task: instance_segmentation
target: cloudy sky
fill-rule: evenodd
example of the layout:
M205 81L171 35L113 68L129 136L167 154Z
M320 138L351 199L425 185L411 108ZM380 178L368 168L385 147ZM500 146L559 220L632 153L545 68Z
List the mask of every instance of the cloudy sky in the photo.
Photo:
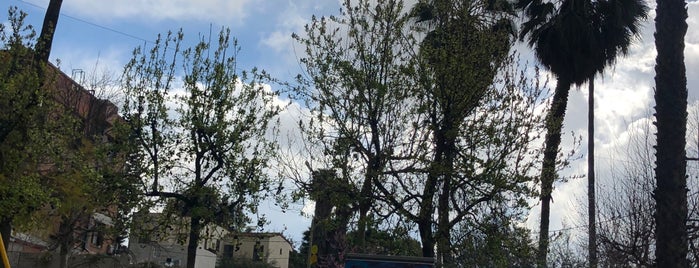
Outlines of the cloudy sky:
M296 57L303 49L290 38L293 32L301 33L312 15L325 16L339 13L340 5L337 0L156 0L149 1L137 0L102 1L86 0L64 0L50 59L53 63L60 59L60 67L69 75L72 69L82 69L89 73L97 66L98 72L106 70L119 74L123 65L128 61L134 48L152 42L158 34L183 29L186 39L193 42L201 35L208 35L210 31L216 32L223 27L229 27L241 46L239 68L248 69L254 66L267 70L275 77L288 80L301 71ZM610 152L620 145L619 137L624 137L633 124L652 114L655 54L652 19L644 24L642 38L632 46L630 54L596 81L596 144L600 169L608 165ZM552 210L552 230L567 226L580 224L578 211L585 196L586 182L584 178L556 185ZM686 45L685 51L690 105L697 106L699 79L699 2L689 2L689 29L685 39ZM272 223L265 231L282 231L295 241L301 241L301 232L308 227L310 220L299 215L301 204L284 213L270 204L263 208ZM565 123L565 138L572 132L586 140L587 93L586 89L572 91ZM7 23L7 9L13 5L28 13L28 23L40 28L48 0L4 0L0 6L3 10L0 16L1 23ZM565 174L585 175L585 147L583 143L582 159L574 162ZM528 224L535 227L538 220L538 208L534 207ZM282 123L289 127L299 120L286 113ZM521 53L531 58L531 53L525 46L519 45ZM564 149L570 149L570 139L564 141Z

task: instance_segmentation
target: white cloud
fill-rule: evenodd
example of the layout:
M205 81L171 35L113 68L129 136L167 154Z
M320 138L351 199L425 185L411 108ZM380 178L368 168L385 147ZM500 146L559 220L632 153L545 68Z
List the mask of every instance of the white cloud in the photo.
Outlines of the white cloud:
M308 10L299 10L298 6L294 4L290 4L288 8L283 13L285 15L278 18L276 30L268 34L261 40L261 44L272 49L273 50L278 53L283 52L287 52L291 50L294 42L291 36L294 32L299 32L303 31L304 27L310 20L310 14L305 14Z
M304 48L295 41L292 37L293 32L302 36L305 36L304 26L311 22L312 15L321 16L326 16L338 13L339 6L336 2L315 0L317 1L288 1L285 6L279 8L278 14L284 14L275 18L274 29L268 32L262 33L258 45L268 50L271 49L277 64L269 69L274 73L286 74L290 72L289 70L297 70L298 66L298 59L304 57ZM296 71L291 71L290 75L295 75Z
M699 29L696 28L699 27L699 2L696 1L688 3L688 14L687 23L689 27L685 39L685 41L690 43L697 44L699 43Z

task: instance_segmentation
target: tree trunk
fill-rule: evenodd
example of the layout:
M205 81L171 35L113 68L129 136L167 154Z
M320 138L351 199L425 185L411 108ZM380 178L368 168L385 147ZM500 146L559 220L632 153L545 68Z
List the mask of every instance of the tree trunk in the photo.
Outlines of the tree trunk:
M332 203L328 201L330 200L329 194L323 194L326 200L316 200L314 215L312 220L311 237L310 246L317 246L318 250L316 254L319 260L328 258L328 254L333 251L330 248L330 239L333 239L327 235L333 227L331 223Z
M440 139L439 146L443 146L443 154L442 161L439 165L442 179L442 190L439 194L438 199L438 210L437 239L438 264L444 265L454 263L451 257L450 214L450 206L451 188L453 180L454 166L454 160L456 153L456 133L459 132L455 129L458 124L449 119L445 119L444 129L441 131L443 135Z
M367 236L366 238L368 219L368 213L372 206L374 183L376 180L378 183L379 174L383 171L384 163L382 153L381 138L379 134L382 130L379 126L378 112L371 110L369 118L371 118L369 123L372 137L370 146L373 150L374 154L368 156L368 168L365 174L365 177L360 194L358 228L358 243L361 253L366 253Z
M59 254L60 268L67 268L68 266L69 252L69 247L68 243L65 242L67 241L61 241L61 244L59 250Z
M55 31L59 17L61 7L63 0L50 0L44 19L41 32L36 44L35 51L36 55L36 59L44 62L48 62L54 36Z
M687 29L686 19L688 15L685 0L657 0L655 41L657 52L656 63L655 90L657 139L656 154L656 166L655 170L657 187L654 192L656 203L656 258L658 267L688 267L687 253L688 249L688 236L686 228L687 216L686 157L685 147L686 141L687 99L686 76L686 69L684 63L684 39Z
M594 155L594 75L589 79L588 120L588 171L587 169L588 177L588 225L589 229L588 240L589 268L596 268L598 263L597 258L596 227L595 176Z
M438 184L441 174L440 170L442 169L441 165L444 152L444 147L440 146L441 142L440 142L442 135L437 132L435 139L436 144L435 152L435 156L429 170L423 192L423 197L417 222L421 240L423 257L435 257L435 238L432 227L433 227L433 219L435 210L434 197L437 191Z
M436 239L437 241L437 252L438 259L437 264L442 265L443 268L445 264L451 264L452 262L450 246L451 245L450 236L449 220L450 208L449 206L451 193L451 176L448 174L444 174L443 178L442 189L438 198L438 214L437 235Z
M58 231L55 235L57 238L59 246L59 252L60 268L67 268L70 251L72 248L74 240L74 226L75 221L72 213L70 213L70 216L62 216Z
M195 264L201 228L201 217L191 217L190 222L189 238L188 242L187 251L187 268L195 268Z
M435 255L434 249L435 245L435 241L432 226L433 228L433 216L435 209L433 201L437 185L437 178L433 167L429 173L422 196L423 197L417 222L422 246L422 257L434 257Z
M371 207L371 198L373 186L373 178L369 175L367 175L362 185L359 198L359 208L358 231L358 239L357 243L359 247L359 251L362 253L366 253L366 239L367 223L368 213Z
M556 178L556 171L558 148L561 142L561 135L562 125L565 115L569 92L571 83L566 79L562 79L559 77L553 98L552 104L546 118L546 125L547 131L545 139L545 144L544 155L541 173L541 191L540 196L541 202L541 213L539 241L537 256L537 262L539 267L546 267L547 254L549 242L549 223L551 195L554 182Z
M434 257L434 249L435 243L433 234L432 229L431 213L423 215L422 211L423 212L427 213L426 211L434 211L431 201L430 204L423 204L423 207L428 206L432 206L432 209L428 208L422 208L419 216L419 220L417 222L421 241L422 249L422 257Z

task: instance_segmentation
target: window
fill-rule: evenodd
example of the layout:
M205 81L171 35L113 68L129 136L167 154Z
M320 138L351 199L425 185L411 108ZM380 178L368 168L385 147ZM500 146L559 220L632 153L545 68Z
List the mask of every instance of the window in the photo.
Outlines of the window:
M253 261L262 261L264 246L260 245L260 244L259 240L255 245L254 247L253 254Z
M91 239L91 241L90 241L92 245L98 248L101 248L104 238L103 239L103 234L100 232L92 232Z
M223 256L225 257L232 258L233 256L233 245L224 245L223 252Z
M151 242L151 238L149 234L150 233L145 232L141 232L138 236L137 242L142 244L146 244Z
M166 267L180 267L180 260L174 260L171 258L166 258L166 262L162 264Z

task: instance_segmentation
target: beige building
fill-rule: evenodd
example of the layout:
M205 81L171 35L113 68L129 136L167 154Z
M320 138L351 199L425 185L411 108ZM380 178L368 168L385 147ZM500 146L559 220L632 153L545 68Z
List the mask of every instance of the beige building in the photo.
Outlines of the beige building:
M221 248L221 253L219 256L223 258L236 258L264 262L280 268L288 268L290 253L293 249L291 242L286 239L281 233L259 233L248 232L244 233L230 234L224 238L224 242Z
M187 225L188 218L173 219L167 220L159 213L151 213L146 217L138 217L133 220L138 221L139 230L133 230L129 239L129 250L133 257L132 263L136 264L145 263L152 263L167 267L182 267L186 266L187 260L187 249L189 229ZM220 245L222 240L229 232L223 228L214 225L210 225L203 228L196 255L195 267L200 268L214 268L218 259L217 250L217 245Z
M202 231L197 252L195 267L200 268L214 268L218 262L224 259L238 259L256 261L268 263L280 268L288 268L290 253L293 249L291 243L280 233L232 233L224 228L214 225L208 225ZM139 221L142 226L140 231L133 231L129 239L129 249L133 257L132 263L152 263L168 267L185 267L187 260L187 241L188 235L187 218L173 220L166 226L155 227L164 223L161 213L149 213L147 219L133 219Z

